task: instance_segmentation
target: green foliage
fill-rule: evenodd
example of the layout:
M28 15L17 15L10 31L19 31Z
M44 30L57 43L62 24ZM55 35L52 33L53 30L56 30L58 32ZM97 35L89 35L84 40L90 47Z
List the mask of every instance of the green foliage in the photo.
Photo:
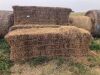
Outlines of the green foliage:
M7 70L10 66L10 62L11 64L10 60L2 55L0 57L0 70Z
M90 56L88 56L87 59L90 63L91 61L91 64L89 66L91 67L100 66L100 56L94 56L96 57Z
M10 73L9 68L14 64L10 61L9 54L10 52L9 47L7 43L4 39L0 39L0 73L4 75L9 75Z
M5 53L9 53L9 51L10 53L9 46L5 40L4 39L0 39L0 52Z
M75 62L76 61L71 59L72 60L67 63L67 64L69 68L69 71L73 73L72 75L87 75L87 74L89 71L88 67L84 64L83 63Z
M66 59L64 57L58 56L59 57L54 57L56 58L52 59L58 61L56 62L57 66L60 66L65 63Z
M10 72L9 68L13 65L11 61L9 59L2 55L1 57L0 55L0 72L4 73L2 74L6 73L10 73Z
M100 50L100 38L97 39L97 38L93 40L90 47L91 50L96 50L96 51Z
M88 70L85 65L84 65L80 63L75 63L75 67L79 69L78 70L79 74L84 75L87 71Z
M46 57L44 56L41 56L33 58L29 61L28 62L31 66L35 66L40 65L49 61L50 60Z

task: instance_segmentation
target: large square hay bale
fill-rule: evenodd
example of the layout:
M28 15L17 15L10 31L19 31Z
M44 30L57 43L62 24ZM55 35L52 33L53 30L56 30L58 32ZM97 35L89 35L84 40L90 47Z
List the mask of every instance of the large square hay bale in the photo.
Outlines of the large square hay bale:
M11 47L11 51L10 58L12 61L17 61L28 60L34 57L41 56L53 57L58 56L67 56L65 57L76 56L74 57L79 56L77 57L87 55L89 50L89 46L91 41L91 36L89 32L83 29L78 28L73 26L61 26L63 27L51 28L39 28L21 29L14 30L8 33L5 37L7 41Z
M14 25L20 24L24 24L22 25L27 24L57 24L55 25L67 24L68 23L69 15L72 10L69 8L65 8L51 7L43 7L29 6L13 6L14 16Z

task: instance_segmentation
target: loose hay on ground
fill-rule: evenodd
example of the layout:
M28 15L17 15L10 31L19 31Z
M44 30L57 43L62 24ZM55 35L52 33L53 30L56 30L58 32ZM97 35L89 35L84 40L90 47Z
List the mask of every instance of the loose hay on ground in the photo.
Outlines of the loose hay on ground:
M39 56L46 56L50 57L59 56L64 56L68 57L73 56L82 56L87 55L87 54L89 50L89 45L91 40L91 36L89 32L85 30L72 26L61 26L63 27L51 28L40 28L36 29L38 28L23 29L19 29L12 31L7 34L5 38L6 38L7 41L11 47L11 52L10 56L11 60L16 61L29 60L31 58Z

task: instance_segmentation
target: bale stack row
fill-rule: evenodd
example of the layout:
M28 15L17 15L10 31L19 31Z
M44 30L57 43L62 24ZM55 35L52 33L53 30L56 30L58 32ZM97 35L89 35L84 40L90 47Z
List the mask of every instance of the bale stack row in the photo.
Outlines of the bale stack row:
M51 24L60 25L64 25L68 24L69 15L72 10L68 8L60 8L54 7L56 8L52 7L54 8L50 7L43 7L29 6L13 6L14 14L14 25L23 24L21 25L28 24Z
M61 26L63 27L51 28L39 28L21 29L14 30L6 35L6 37L5 37L7 41L11 47L11 51L10 58L11 60L16 62L17 61L23 61L23 60L25 61L30 59L34 57L41 56L53 57L56 56L67 56L65 57L74 56L83 56L87 54L89 49L89 45L91 40L91 36L89 32L85 30L72 26L64 26L66 27Z
M13 24L13 21L12 16L13 18L12 13L11 11L0 11L0 37L4 37L8 32L9 30L9 26L10 28Z

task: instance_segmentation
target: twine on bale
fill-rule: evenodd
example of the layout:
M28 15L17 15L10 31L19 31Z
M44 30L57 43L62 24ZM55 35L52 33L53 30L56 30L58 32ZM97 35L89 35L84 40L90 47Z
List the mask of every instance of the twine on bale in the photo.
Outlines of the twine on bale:
M84 56L88 54L89 49L89 45L91 41L91 36L89 32L83 29L78 28L73 26L60 26L62 27L52 28L40 28L36 29L38 28L23 29L19 29L9 32L5 37L5 38L11 47L10 59L15 62L18 61L23 61L23 60L25 61L30 59L34 57L41 56L53 57L58 56L64 56L68 57L73 56Z

